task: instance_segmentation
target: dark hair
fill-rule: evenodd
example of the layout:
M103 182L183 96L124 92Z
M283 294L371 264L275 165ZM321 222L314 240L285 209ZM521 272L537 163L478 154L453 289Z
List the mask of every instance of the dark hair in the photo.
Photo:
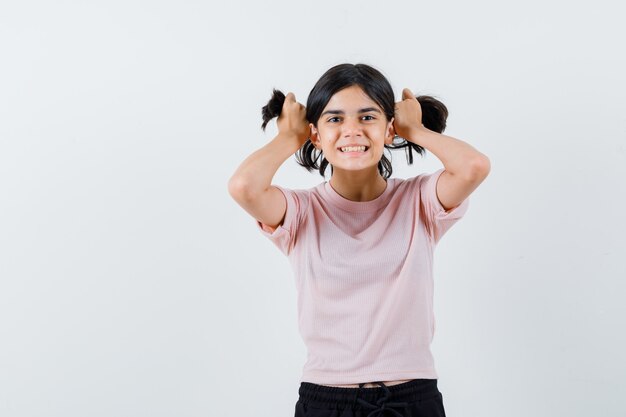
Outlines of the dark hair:
M388 121L394 116L395 101L392 87L384 75L373 67L365 64L340 64L331 68L322 75L309 94L306 106L306 119L316 127L322 111L335 93L345 88L355 85L359 86L368 96L382 108ZM436 132L441 133L445 130L448 111L445 105L434 97L421 95L416 97L422 109L422 122L425 127ZM328 163L321 151L316 149L309 138L296 153L296 161L308 170L318 169L323 178ZM279 116L284 102L285 96L281 91L274 89L271 99L262 109L263 122L262 127L263 131L271 119ZM409 166L413 163L413 150L423 156L426 152L423 147L396 136L392 144L384 145L385 149L396 149L405 148ZM386 179L392 175L392 165L389 159L383 154L378 164L378 169L381 175ZM321 156L321 163L317 163Z

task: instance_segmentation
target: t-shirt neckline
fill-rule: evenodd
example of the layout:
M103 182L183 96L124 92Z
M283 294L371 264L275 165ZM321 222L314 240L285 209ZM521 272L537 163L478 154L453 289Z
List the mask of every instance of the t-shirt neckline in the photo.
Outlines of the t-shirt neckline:
M382 194L370 201L355 201L349 200L342 196L331 186L329 181L325 181L322 185L321 190L323 190L324 196L334 205L344 210L352 212L369 212L378 210L383 207L388 203L388 198L395 185L395 178L388 178L386 187Z

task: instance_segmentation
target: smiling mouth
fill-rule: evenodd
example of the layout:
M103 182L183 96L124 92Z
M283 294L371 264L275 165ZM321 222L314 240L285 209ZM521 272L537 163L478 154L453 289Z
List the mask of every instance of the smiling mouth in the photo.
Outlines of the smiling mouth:
M354 147L343 147L337 148L343 153L364 153L368 151L369 147L367 146L358 146Z

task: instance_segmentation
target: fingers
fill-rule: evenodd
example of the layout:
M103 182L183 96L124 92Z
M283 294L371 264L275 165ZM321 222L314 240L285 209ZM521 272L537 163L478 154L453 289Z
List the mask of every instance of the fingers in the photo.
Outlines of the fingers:
M292 92L290 92L285 96L285 100L283 106L287 105L298 104L298 107L303 108L304 108L304 104L303 106L302 104L297 102L295 96Z
M415 96L411 91L410 89L406 88L404 88L402 92L402 98L403 100L407 99L411 100L410 99L416 100Z

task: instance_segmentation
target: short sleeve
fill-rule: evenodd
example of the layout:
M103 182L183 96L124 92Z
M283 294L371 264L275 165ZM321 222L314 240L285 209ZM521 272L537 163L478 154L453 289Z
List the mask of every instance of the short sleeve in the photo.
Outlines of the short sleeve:
M273 232L269 232L270 228L257 220L256 223L258 230L278 247L285 255L289 255L296 243L299 227L302 223L307 211L309 204L309 193L305 190L293 190L274 185L277 188L282 192L286 200L286 210L284 219L282 224L277 227Z
M442 168L430 174L421 175L420 188L420 199L421 211L424 223L429 234L436 244L452 226L465 215L469 205L469 196L458 205L447 211L442 205L437 196L436 189L437 182L441 174L446 168Z

